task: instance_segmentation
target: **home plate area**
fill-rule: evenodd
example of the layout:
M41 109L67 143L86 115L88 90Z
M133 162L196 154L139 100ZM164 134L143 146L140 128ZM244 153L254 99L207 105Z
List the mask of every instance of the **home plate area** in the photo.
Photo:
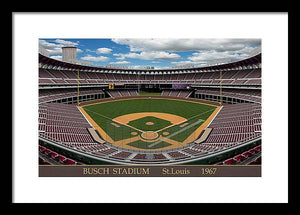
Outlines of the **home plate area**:
M135 138L125 138L118 143L125 147L134 147L147 149L162 148L168 146L175 145L180 146L181 142L169 138L171 133L175 135L181 131L179 130L185 130L184 127L189 124L186 118L176 115L167 113L149 112L143 112L141 113L133 113L125 115L119 116L113 119L114 122L124 126L129 127L134 130L130 134ZM167 129L171 129L167 131Z

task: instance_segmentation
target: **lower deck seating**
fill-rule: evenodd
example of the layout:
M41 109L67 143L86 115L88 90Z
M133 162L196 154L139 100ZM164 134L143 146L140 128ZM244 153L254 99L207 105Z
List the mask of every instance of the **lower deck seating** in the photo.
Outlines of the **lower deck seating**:
M237 164L248 165L257 165L261 164L261 156L260 152L261 148L261 145L259 145L239 154L234 156L234 157L226 159L225 161L218 162L215 164L213 165L233 165ZM255 156L258 155L260 156Z
M72 88L68 89L47 89L39 90L39 103L44 103L58 100L67 99L78 96L78 89L76 88ZM104 95L104 92L99 88L87 89L81 88L79 91L79 96L100 95L103 99Z
M177 89L179 90L163 90L161 94L163 96L181 97L185 98L189 97L192 91L190 90L181 90Z
M227 149L257 138L261 137L261 104L245 103L224 105L209 126L212 130L208 137L204 142L199 144L193 143L181 149L176 149L167 152L162 149L161 153L148 152L140 153L136 151L126 151L121 148L114 147L107 143L100 144L95 141L90 134L87 129L91 127L90 125L75 105L59 103L45 103L39 105L39 136L46 140L52 141L65 147L98 157L103 157L109 159L118 159L124 161L149 162L166 162L175 161L204 156ZM72 164L72 161L66 160L66 157L54 153L48 150L44 150L44 155L52 158L57 162L63 163L64 161L68 164ZM246 152L240 156L232 159L238 163L242 162L243 158L249 158L259 153L262 148L258 147L254 149Z
M107 91L110 96L113 97L118 97L133 96L137 96L138 94L137 90L129 90L125 89L123 90L109 90Z
M39 145L39 150L40 154L39 159L39 164L42 165L53 165L51 164L58 165L76 165L78 162L70 158L68 158L41 145ZM40 157L43 155L45 155L44 157Z
M237 99L249 101L259 103L261 103L261 91L260 89L254 90L255 89L250 90L242 89L228 89L224 88L226 89L222 89L222 95L223 99L226 97L230 98L230 101L232 101L232 99ZM202 89L197 89L195 92L195 97L198 98L213 96L220 96L220 89L218 88L204 88Z

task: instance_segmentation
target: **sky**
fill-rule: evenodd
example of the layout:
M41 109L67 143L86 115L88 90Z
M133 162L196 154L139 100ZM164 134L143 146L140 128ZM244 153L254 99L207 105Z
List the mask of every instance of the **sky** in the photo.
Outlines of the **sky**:
M58 60L62 60L62 51L61 47L68 45L72 45L77 47L77 60L86 61L90 62L95 66L103 67L108 65L113 66L125 66L131 68L153 67L156 69L162 69L166 68L198 66L198 67L210 65L214 63L237 61L250 57L255 50L261 47L261 39L207 39L185 38L180 39L168 38L110 38L92 39L56 38L52 39L46 38L39 38L39 45L48 51L50 57Z

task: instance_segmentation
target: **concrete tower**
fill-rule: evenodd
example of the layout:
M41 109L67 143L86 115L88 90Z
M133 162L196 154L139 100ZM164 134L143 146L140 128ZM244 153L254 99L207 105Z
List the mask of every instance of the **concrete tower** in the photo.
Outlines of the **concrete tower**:
M77 53L77 47L73 46L64 46L66 47L62 47L62 60L65 62L76 63Z

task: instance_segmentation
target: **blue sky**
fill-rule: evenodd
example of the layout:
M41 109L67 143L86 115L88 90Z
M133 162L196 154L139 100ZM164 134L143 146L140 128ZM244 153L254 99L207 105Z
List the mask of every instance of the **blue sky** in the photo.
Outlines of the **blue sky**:
M108 65L121 66L126 66L132 68L136 68L148 66L158 68L168 68L176 66L187 67L191 65L198 66L204 66L213 63L228 61L235 61L244 59L250 56L253 51L261 46L261 39L206 39L184 38L180 39L168 38L118 38L96 39L56 38L51 39L41 38L38 43L48 52L50 57L58 60L62 60L62 54L61 47L68 45L73 45L77 47L77 60L85 61L89 61L95 66L104 66Z

